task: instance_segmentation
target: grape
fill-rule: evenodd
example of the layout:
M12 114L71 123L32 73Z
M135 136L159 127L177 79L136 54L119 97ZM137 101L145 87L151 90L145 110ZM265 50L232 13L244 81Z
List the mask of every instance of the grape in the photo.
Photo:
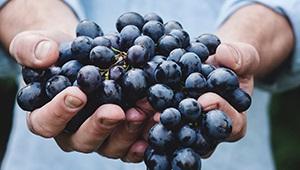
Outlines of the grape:
M59 74L66 76L70 81L72 84L77 78L77 74L83 65L78 61L76 60L73 60L69 61L63 65L61 69L61 73Z
M59 45L59 55L58 59L56 63L57 66L61 66L67 62L71 60L75 59L75 58L72 53L71 48L71 46L72 42L64 42Z
M186 125L184 126L179 130L178 135L178 137L177 135L179 141L182 146L187 147L191 147L195 142L197 138L196 132L190 127L190 126Z
M208 75L213 71L217 68L216 67L212 65L208 64L202 64L202 72L201 70L202 75L206 78L208 78Z
M169 61L173 61L177 63L178 63L180 59L186 52L185 50L181 48L177 48L177 49L172 50L169 55L167 59Z
M140 31L136 26L132 25L129 25L125 27L121 30L120 35L120 45L121 49L125 51L129 49L134 43L135 39L140 36Z
M148 170L170 170L171 168L171 166L168 160L168 156L167 155L158 153L159 154L153 153L155 154L152 154L149 158L147 162Z
M145 23L147 23L149 21L157 21L161 23L163 23L163 19L158 15L155 13L152 12L150 13L145 14L143 18L144 18Z
M83 20L77 25L76 29L76 33L77 37L82 36L87 36L91 38L94 38L99 36L103 36L103 32L99 25L98 26L95 22L87 20Z
M154 153L155 151L149 144L144 153L144 161L147 166L149 166L149 163L148 165L149 161L149 160Z
M173 99L173 106L177 108L179 104L182 100L186 98L186 96L183 92L179 91L177 92L175 92Z
M202 120L202 124L204 131L208 137L212 138L214 140L219 141L223 141L231 134L232 130L232 122L230 118L223 112L219 110L211 110L205 114Z
M113 51L107 47L103 46L95 46L91 51L89 57L91 62L95 65L102 69L106 69L110 67L116 60L115 55Z
M60 75L57 75L49 79L46 83L46 88L45 86L46 93L49 98L50 99L54 98L56 95L69 86L71 86L71 81L70 83L69 79L64 76Z
M44 81L46 81L50 78L56 75L59 75L61 73L61 69L60 67L52 66L50 67L49 68L45 70L45 72L43 76Z
M115 83L117 82L113 80L104 80L103 83L103 89L101 90L100 97L100 101L104 104L112 103L115 104L121 104L122 96L122 90L119 84Z
M102 46L109 47L110 49L111 45L111 41L109 39L102 36L100 36L95 38L94 38L92 42L92 46L94 47L98 46Z
M118 65L111 67L109 70L109 79L112 80L118 81L121 80L121 79L125 73L126 72L125 68L119 65Z
M123 14L117 19L116 26L117 29L120 33L121 31L124 27L125 27L129 25L133 25L137 27L141 31L144 24L144 18L139 14L135 12L128 12Z
M151 128L149 132L149 138L148 136L149 144L154 147L158 150L164 151L168 150L169 147L170 149L170 145L174 142L175 138L175 137L172 131L167 129L161 124L157 124Z
M196 134L196 140L193 145L193 147L194 151L200 155L202 157L208 156L209 154L213 152L216 146L215 142L210 141L206 138L205 137L202 133L200 129L197 129L195 130Z
M99 68L91 65L86 65L79 70L77 77L77 83L81 90L82 90L87 94L91 93L95 91L102 86L102 79Z
M154 42L158 42L159 39L164 35L165 31L165 29L162 23L158 21L151 21L147 22L143 27L142 30L143 34L149 36Z
M154 84L156 80L155 81L155 77L154 74L156 69L158 65L159 64L153 61L151 61L147 62L144 66L143 69L147 76L147 78L149 82L149 84Z
M146 90L147 90L148 84L146 77L146 73L142 70L137 68L134 68L125 73L122 80L122 84L121 86L123 90L125 99L131 101L135 101L138 99L140 99L145 96Z
M200 59L195 53L187 52L180 58L179 63L180 66L182 70L182 76L185 78L192 73L197 72L201 72L202 70L201 64L202 64Z
M35 82L28 84L29 85L23 87L18 91L17 96L17 102L18 104L23 110L28 111L32 111L42 106L46 103L44 90L43 91L41 83L37 82Z
M177 48L183 47L182 46L180 39L171 35L165 35L161 37L158 42L158 47L157 47L160 54L165 55L163 56L168 56L171 51Z
M76 38L75 38L71 45L71 48L72 54L76 56L75 59L85 62L87 62L89 57L89 54L91 50L93 48L92 41L94 40L89 37L85 36L80 36Z
M149 59L149 55L147 50L143 46L137 45L133 45L135 46L130 47L127 53L127 57L126 60L128 64L134 67L142 67Z
M180 126L181 122L181 115L179 111L177 109L173 108L169 108L165 109L161 114L160 119L161 124L168 129L176 129Z
M42 77L43 77L44 71L39 69L35 69L24 66L22 68L22 76L25 83L27 84L35 82L37 82L41 81Z
M201 95L207 90L207 83L205 77L200 73L191 73L187 78L185 82L185 88L189 91L187 92L189 96L190 97L197 99Z
M175 29L180 29L178 30L183 29L182 25L178 22L176 21L169 21L164 24L165 29L165 33L167 34L171 32L171 31Z
M209 56L209 52L207 48L204 44L200 43L191 43L191 44L186 50L189 52L193 52L198 55L198 57L202 60L200 61L205 62Z
M174 93L171 88L165 85L161 84L156 84L152 86L151 86L148 91L148 100L153 107L155 109L159 111L163 111L164 110L172 105L172 101L174 94Z
M192 150L194 149L189 148L185 148L183 149L177 150L174 154L174 156L172 162L172 169L175 170L201 170L201 160L199 155Z
M163 62L159 64L155 71L154 75L156 82L165 84L171 86L173 86L180 82L182 73L181 74L181 69L179 65L172 61L163 61Z
M208 87L211 91L218 93L222 93L224 91L231 91L237 89L239 86L239 81L237 75L232 71L226 68L218 68L209 74L207 81Z
M216 36L212 34L204 34L197 37L195 41L198 42L202 43L207 47L209 51L209 55L211 55L215 54L217 48L221 43L220 39Z
M190 39L189 34L185 31L181 29L173 29L169 34L176 37L180 39L181 43L183 48L187 48L190 44Z
M251 103L251 98L248 93L247 93L240 88L238 88L233 91L221 93L221 96L225 98L230 104L231 105L239 112L243 112L247 110L250 107Z
M111 34L108 34L102 37L109 39L111 43L111 47L116 49L120 49L120 37L119 33L115 33Z
M140 45L144 47L146 49L149 56L148 58L150 59L151 58L155 55L155 44L153 40L149 37L144 35L137 37L134 42L134 45Z
M150 60L152 61L158 64L159 64L167 59L168 58L162 55L156 55Z
M187 98L183 100L179 103L178 109L180 112L184 120L188 121L189 122L196 122L201 116L201 111L202 111L201 107L195 99L191 98Z

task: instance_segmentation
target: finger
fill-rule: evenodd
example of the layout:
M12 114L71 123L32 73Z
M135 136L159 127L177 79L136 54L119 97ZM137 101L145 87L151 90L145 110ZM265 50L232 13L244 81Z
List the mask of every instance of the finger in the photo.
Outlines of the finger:
M125 118L125 114L119 106L111 104L106 104L99 107L92 116L87 119L74 134L66 138L64 137L57 138L57 142L59 143L61 147L68 147L72 150L85 153L89 153L97 150L112 132Z
M232 132L227 141L236 141L243 137L245 135L246 131L247 121L247 117L245 112L241 113L237 112L227 101L218 95L214 93L206 93L200 97L199 96L198 101L201 105L202 106L204 111L210 111L208 110L218 109L224 112L231 118L232 122Z
M68 87L56 96L48 103L42 107L33 111L33 112L29 113L27 117L27 123L30 130L35 134L48 138L53 137L60 133L64 129L66 125L71 119L85 104L87 99L84 93L77 87Z
M19 64L34 68L45 68L50 66L55 63L59 55L59 45L58 43L72 39L70 38L72 37L60 32L40 31L27 31L19 34L13 39L10 45L9 52L16 60Z
M129 162L136 163L143 161L144 153L148 145L144 140L140 140L136 142L130 147L130 148L128 152L125 157L124 157L121 159L125 162Z
M158 112L154 114L153 119L155 122L159 122L160 120L160 115L162 115Z
M142 99L137 101L136 104L136 108L140 109L142 112L146 113L148 117L152 116L156 111L155 110L151 105L147 99L148 98L144 98Z
M216 51L215 55L209 57L207 61L207 63L213 64L219 66L224 66L229 68L236 72L239 75L247 75L255 73L256 72L259 65L259 55L256 49L252 46L248 44L242 43L224 43L220 44Z
M144 123L147 117L146 113L145 113L134 108L130 108L126 113L126 121L122 123L119 127L117 127L111 135L100 148L99 151L100 154L111 158L120 158L124 156L128 151L128 150L133 143L139 138L142 132Z

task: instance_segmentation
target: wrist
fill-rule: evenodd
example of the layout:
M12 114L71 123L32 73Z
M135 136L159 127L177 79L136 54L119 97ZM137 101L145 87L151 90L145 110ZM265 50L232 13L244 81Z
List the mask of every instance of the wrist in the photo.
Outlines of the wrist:
M284 61L290 54L293 48L294 44L294 38L292 29L288 21L285 17L262 5L257 4L253 4L241 8L232 15L228 19L223 25L221 25L217 33L220 37L223 42L241 42L249 44L255 48L259 55L260 61L256 74L256 75L260 76L264 76L270 72Z
M57 0L44 0L40 3L38 3L34 0L20 0L16 1L9 1L0 11L0 40L3 44L6 49L8 49L10 43L15 36L19 33L24 31L35 30L49 30L53 31L58 30L65 33L70 35L75 36L75 28L78 21L72 10L65 4L61 1Z

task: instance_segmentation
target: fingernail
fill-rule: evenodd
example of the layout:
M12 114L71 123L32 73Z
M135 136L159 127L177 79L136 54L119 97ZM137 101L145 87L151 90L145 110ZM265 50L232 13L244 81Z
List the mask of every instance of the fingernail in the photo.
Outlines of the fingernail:
M128 130L132 132L135 131L140 130L141 126L142 128L142 123L138 122L140 123L127 123Z
M241 58L242 57L238 56L233 57L235 58L235 66L234 70L236 70L240 68L241 64Z
M104 119L100 122L104 125L107 126L114 126L118 124L120 122L118 120L114 120Z
M35 57L40 60L44 59L44 58L48 57L49 54L52 46L52 43L50 41L46 40L39 42L36 47L35 50Z
M76 108L80 107L83 103L81 100L76 97L72 96L67 96L65 99L65 105L68 107L73 109Z

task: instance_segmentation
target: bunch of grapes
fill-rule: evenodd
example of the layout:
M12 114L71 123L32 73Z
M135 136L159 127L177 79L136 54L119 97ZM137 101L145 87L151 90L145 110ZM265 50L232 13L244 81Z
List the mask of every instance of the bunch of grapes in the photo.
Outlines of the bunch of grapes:
M156 124L149 132L149 146L145 154L145 162L149 169L172 170L196 170L201 169L201 157L205 157L213 151L218 143L222 142L230 135L232 127L230 118L223 112L219 110L214 110L204 113L201 107L195 99L207 92L214 92L226 99L234 108L240 112L247 110L252 102L250 96L239 87L238 77L231 69L212 66L204 63L210 55L215 54L216 49L221 42L218 37L212 34L204 34L191 40L189 35L178 21L169 21L164 23L162 18L154 13L148 13L144 17L134 12L123 13L117 20L116 27L118 32L104 35L102 29L94 22L85 19L79 23L76 29L77 36L73 41L60 44L59 58L54 65L46 69L22 68L22 74L26 86L20 89L17 95L17 102L23 110L32 111L44 105L69 86L77 86L87 95L88 101L84 108L66 125L65 132L74 133L86 119L100 106L107 103L118 104L125 110L135 105L138 100L146 97L155 110L161 112L160 123Z

